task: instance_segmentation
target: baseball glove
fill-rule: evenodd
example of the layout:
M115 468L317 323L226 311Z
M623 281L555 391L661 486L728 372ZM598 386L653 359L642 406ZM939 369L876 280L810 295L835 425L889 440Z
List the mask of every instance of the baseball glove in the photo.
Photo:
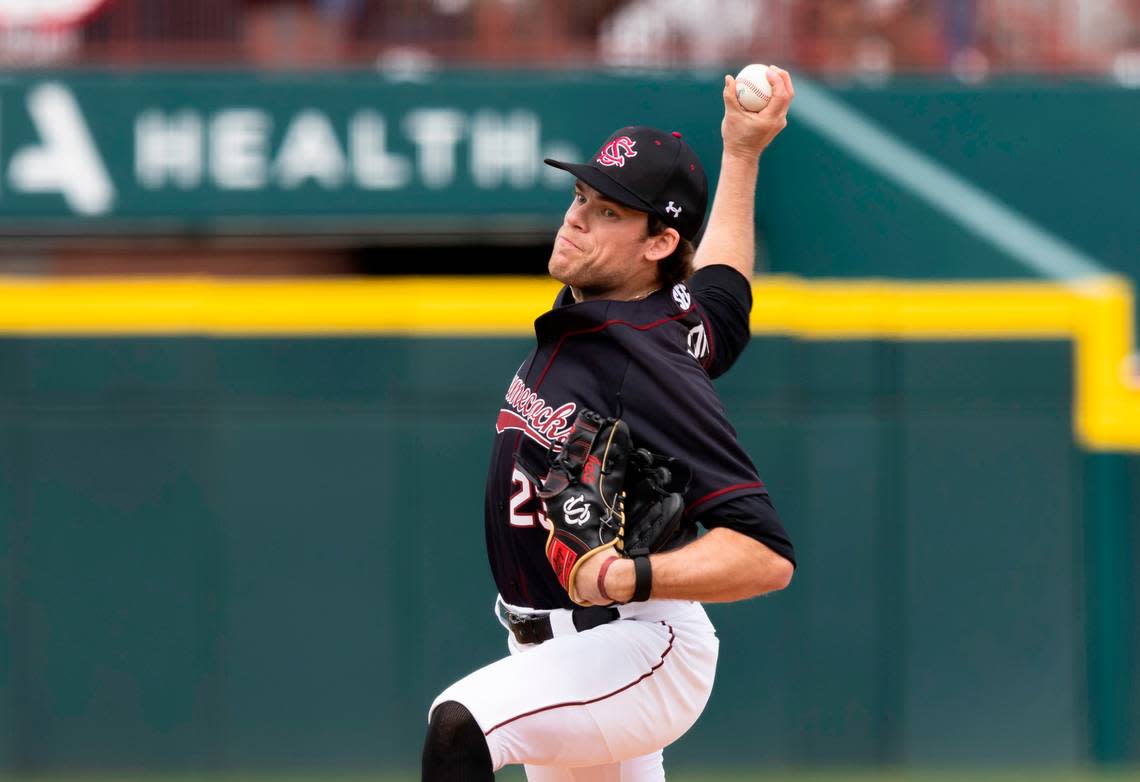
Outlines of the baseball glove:
M683 496L691 477L689 469L675 458L655 454L643 448L633 450L628 426L620 419L606 418L584 408L575 419L565 444L554 457L539 492L551 525L544 551L561 585L577 605L590 605L574 589L574 578L580 565L597 554L612 548L620 556L631 558L659 552L679 530L684 510Z
M626 557L644 556L661 550L679 530L684 510L683 496L691 479L691 471L676 458L668 457L640 448L632 452L628 461L626 484L626 521L623 537L616 548Z
M583 563L599 553L615 547L622 539L625 521L623 488L629 456L632 449L628 426L621 420L603 417L584 408L576 418L567 439L555 457L539 491L551 526L546 545L545 552L561 585L566 589L572 601L580 605L590 605L574 589L574 576Z

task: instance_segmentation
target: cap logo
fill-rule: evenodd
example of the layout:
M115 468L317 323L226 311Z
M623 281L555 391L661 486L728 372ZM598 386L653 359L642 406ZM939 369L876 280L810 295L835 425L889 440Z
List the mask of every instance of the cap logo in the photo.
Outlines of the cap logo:
M605 166L613 166L624 167L626 157L634 157L638 154L634 149L635 143L629 136L621 136L610 141L601 150L597 158L597 162Z
M673 201L671 199L668 204L664 209L675 218L679 217L682 211L682 207L675 206Z

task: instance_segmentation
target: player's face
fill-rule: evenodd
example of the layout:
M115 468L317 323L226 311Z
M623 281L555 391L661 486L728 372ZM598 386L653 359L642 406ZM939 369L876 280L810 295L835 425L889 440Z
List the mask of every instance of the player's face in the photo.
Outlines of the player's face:
M657 274L656 264L660 237L647 236L647 214L624 206L608 199L595 189L579 181L575 187L573 201L565 214L563 223L556 236L548 267L551 276L575 289L584 298L622 298L638 296L652 289Z

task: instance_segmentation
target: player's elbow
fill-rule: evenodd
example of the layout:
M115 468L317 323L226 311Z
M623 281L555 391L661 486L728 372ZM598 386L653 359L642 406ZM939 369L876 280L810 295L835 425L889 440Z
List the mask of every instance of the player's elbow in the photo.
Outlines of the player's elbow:
M795 567L791 561L756 539L730 529L718 528L708 532L705 539L723 541L726 566L735 585L733 599L745 599L784 589L790 584Z
M772 580L773 586L771 591L778 591L787 588L790 584L794 574L795 567L791 562L783 557L777 557L778 561L775 566Z
M755 587L755 594L760 595L782 590L788 587L791 582L794 572L794 565L788 560L783 557L772 553L766 560L763 567L758 571Z

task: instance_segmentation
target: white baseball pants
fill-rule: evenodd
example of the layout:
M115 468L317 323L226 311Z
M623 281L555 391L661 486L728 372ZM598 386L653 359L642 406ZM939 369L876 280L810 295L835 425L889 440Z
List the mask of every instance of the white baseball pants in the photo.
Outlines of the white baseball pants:
M657 782L665 779L661 751L694 724L707 702L712 689L719 643L712 625L699 602L660 600L618 607L622 618L580 633L575 631L567 609L550 612L555 637L539 645L520 645L508 634L509 656L476 671L447 688L432 705L455 700L467 708L484 731L495 771L509 764L525 764L529 782ZM527 609L507 606L515 613L535 613Z

